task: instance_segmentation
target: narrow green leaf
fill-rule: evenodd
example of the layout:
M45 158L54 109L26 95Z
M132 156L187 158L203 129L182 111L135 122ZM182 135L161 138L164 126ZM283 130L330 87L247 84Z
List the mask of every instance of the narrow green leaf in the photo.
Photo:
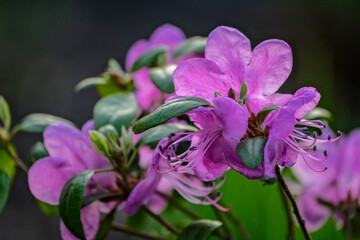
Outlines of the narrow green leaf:
M5 206L6 202L8 198L9 192L10 190L11 180L9 176L5 171L1 170L0 171L0 214Z
M109 213L110 214L105 215L104 219L101 222L97 233L94 239L95 240L101 240L106 239L106 238L108 234L112 228L112 224L116 213L116 208Z
M214 95L214 97L218 97L222 95L218 92L215 92Z
M279 109L282 106L276 105L273 105L266 107L259 111L256 117L256 122L258 127L262 127L262 124L271 111Z
M38 113L34 113L27 116L23 119L19 125L19 129L23 131L30 132L43 132L46 128L47 127L52 124L56 124L63 123L73 126L75 125L71 122L65 119L51 115L47 114Z
M162 67L151 68L149 72L149 76L151 80L157 88L163 92L168 93L172 93L175 91L175 87L173 81L173 73L176 67L176 65L172 64L173 65L169 65Z
M246 81L243 81L240 89L240 94L239 99L243 99L247 93L247 86L245 82Z
M165 63L166 61L166 57L167 47L165 46L161 46L152 49L146 52L139 57L134 63L131 69L131 72L135 72L139 70L144 67L155 67L160 66L164 64L164 56L165 58Z
M332 115L331 112L323 108L317 107L311 111L307 113L304 117L304 119L312 120L316 119L317 120L330 120L332 119Z
M83 195L88 184L90 180L94 173L94 170L88 170L79 173L73 177L67 182L62 190L60 198L59 210L61 218L68 229L77 237L81 239L85 239L84 231L81 219L81 209L82 205Z
M173 58L176 59L182 56L188 55L189 54L200 53L204 52L207 40L207 38L206 37L202 37L197 36L189 38L181 44L174 50L173 54Z
M77 92L78 92L86 88L92 87L95 86L107 84L107 80L105 78L101 77L95 77L91 78L88 78L81 81L75 86L74 91Z
M11 179L13 179L15 175L16 171L16 165L12 157L7 153L5 149L1 148L0 149L0 171L5 171Z
M119 135L117 131L114 126L113 126L109 124L105 125L101 127L100 127L98 131L102 133L104 136L108 136L108 134L112 134L116 141L119 139Z
M136 99L132 93L118 93L116 94L110 95L106 97L99 100L96 104L94 108L94 112L93 117L94 119L95 129L98 129L103 126L109 124L114 126L119 133L121 133L121 126L125 126L125 128L129 128L132 122L136 115L138 107Z
M195 97L182 97L184 98L179 98L168 102L162 105L153 112L139 120L134 124L133 129L134 133L137 134L145 131L151 128L161 124L179 115L197 107L202 106L211 106L209 102L203 99Z
M10 129L11 123L11 119L10 110L7 102L4 97L0 95L0 119L2 122L4 127L8 132Z
M31 160L36 160L50 156L46 149L43 143L39 141L40 142L37 142L32 146L30 150L30 154L29 155Z
M39 200L37 200L37 203L39 208L45 215L49 216L53 216L58 214L59 213L59 209L58 206L49 204L41 201Z
M203 220L199 220L195 221L187 226L178 237L178 240L204 240L208 238L214 230L221 226L223 224L219 221L209 220L201 219Z
M164 124L150 129L143 134L141 136L136 144L136 147L140 147L142 145L157 143L157 142L166 137L170 136L171 133L175 133L181 131L195 131L199 130L195 127L188 125L181 124L175 123L171 123L167 124Z
M251 138L240 141L237 145L236 150L238 155L242 161L248 168L253 169L257 168L261 163L264 159L264 150L267 140L265 137L259 136L260 137Z
M105 156L109 156L109 148L106 137L101 133L101 132L93 130L95 131L89 131L90 137L90 139L94 147L100 154Z
M113 71L120 75L120 76L124 76L125 74L125 73L119 63L114 59L110 59L108 63L108 70Z

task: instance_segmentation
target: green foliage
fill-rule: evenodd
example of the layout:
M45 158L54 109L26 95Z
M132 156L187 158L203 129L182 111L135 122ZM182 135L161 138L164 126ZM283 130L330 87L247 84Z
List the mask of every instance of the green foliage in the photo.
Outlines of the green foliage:
M37 200L37 203L39 208L45 215L49 216L53 216L58 214L59 213L59 209L58 206L53 205L43 202L39 200Z
M241 85L239 97L239 99L243 99L247 93L247 86L244 80Z
M191 54L200 53L204 52L207 40L207 38L205 37L200 37L197 36L189 38L181 44L174 50L173 54L173 58L176 59L182 56L183 56Z
M88 184L90 180L94 173L95 172L91 170L87 170L79 173L73 177L67 182L62 190L60 198L59 210L61 218L68 229L77 237L81 239L85 239L84 231L83 226L81 220L81 210L83 198L83 195Z
M74 91L77 92L78 92L86 88L92 87L95 86L107 84L107 82L105 78L101 77L91 77L93 78L88 78L81 81L75 86Z
M160 90L165 93L172 93L175 91L175 87L173 81L173 73L176 67L176 65L169 65L161 67L151 68L149 72L149 76L154 85Z
M5 205L8 198L9 193L11 184L11 180L9 176L6 171L0 170L0 213L1 213Z
M114 219L116 211L116 208L109 212L111 213L106 214L104 218L102 220L100 224L99 229L94 239L95 240L102 240L106 238L112 227L112 223Z
M168 102L162 105L158 108L152 113L146 116L139 120L134 124L133 129L134 133L137 134L145 131L151 128L161 124L179 115L197 107L202 106L211 106L209 102L203 99L195 97L182 97L184 98L179 98Z
M270 113L271 111L279 109L282 106L276 105L272 105L267 107L266 107L259 111L256 117L256 122L258 127L261 127L262 125L262 124L266 118Z
M116 93L118 94L113 94L103 98L99 100L96 104L94 108L93 117L96 130L108 124L113 125L120 134L122 127L129 128L136 115L138 107L135 97L132 93Z
M19 129L23 131L30 132L43 132L46 128L47 127L52 124L56 124L63 123L73 126L75 125L71 122L65 119L55 116L47 114L38 113L34 113L34 114L27 115L21 122L19 125Z
M95 131L89 131L91 141L94 147L100 154L105 156L109 156L109 148L106 137L105 137L101 132L93 130Z
M10 110L7 102L4 97L0 95L0 120L1 120L6 131L9 131L10 129L11 123L11 119Z
M16 166L14 161L4 148L0 148L0 171L5 171L10 178L11 179L13 179L15 175L16 171Z
M30 152L30 159L32 160L36 160L50 156L46 149L43 143L39 141L40 142L37 142L31 147Z
M178 238L178 240L204 240L208 238L214 230L221 226L222 222L218 221L202 219L203 220L198 220L193 222L182 231Z
M261 163L264 159L264 149L267 141L268 140L264 137L258 136L260 137L251 138L240 141L237 145L236 150L238 155L242 161L248 168L253 169L257 168Z
M303 118L305 119L314 120L314 119L319 120L328 120L326 121L332 120L332 116L331 112L323 108L317 107L311 111L306 114Z
M131 72L135 72L139 70L144 67L155 67L162 66L165 64L166 60L167 47L165 46L161 46L159 47L153 48L150 50L144 53L134 62L132 67L131 68Z
M181 124L175 123L168 123L170 124L165 124L152 128L147 131L141 136L136 144L136 147L141 147L139 146L144 145L148 144L148 145L156 143L162 139L166 137L170 136L171 133L175 133L181 131L195 131L199 130L195 127L188 125Z

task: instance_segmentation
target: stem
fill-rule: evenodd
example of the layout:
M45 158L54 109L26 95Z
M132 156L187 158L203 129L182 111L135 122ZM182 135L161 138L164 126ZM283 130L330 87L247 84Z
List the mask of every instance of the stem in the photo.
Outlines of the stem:
M301 229L306 240L311 240L311 238L306 228L305 223L301 216L295 200L292 195L280 172L280 169L278 165L275 166L275 171L278 179L281 186L291 203L293 208L293 212L297 219L299 225Z
M144 211L160 223L166 228L170 231L176 235L178 235L181 233L177 230L167 222L161 217L159 215L155 214L150 210L146 207L142 207Z
M112 227L113 229L119 231L133 235L140 237L144 239L157 240L167 240L166 238L162 238L160 237L154 236L144 233L139 232L139 231L128 228L125 227L117 224L114 224L113 222Z
M291 210L287 199L285 193L282 188L279 184L277 184L279 188L280 193L284 206L286 214L288 226L287 239L289 240L293 240L295 239L294 230L294 226L293 219L291 215Z
M16 164L18 168L20 168L27 176L28 170L28 169L26 165L24 163L19 157L16 152L12 150L10 145L6 143L5 148L8 154L12 157Z
M232 235L229 227L226 222L225 218L223 217L221 212L220 211L220 210L213 206L211 206L216 216L223 224L222 226L225 232L225 235L223 239L229 240L233 240L233 236Z
M134 160L139 150L139 148L136 148L133 153L128 162L127 163L127 168L129 168Z
M177 208L183 213L189 217L194 220L198 220L202 218L195 213L185 207L175 199L166 195L167 194L162 193L158 191L157 190L156 194L165 199L171 205Z
M94 173L98 173L107 172L115 171L115 169L97 169L99 170L94 170Z
M225 212L224 211L224 215L235 225L243 240L251 240L251 238L247 230L240 219L237 218L231 211ZM225 205L220 198L219 203L221 205Z

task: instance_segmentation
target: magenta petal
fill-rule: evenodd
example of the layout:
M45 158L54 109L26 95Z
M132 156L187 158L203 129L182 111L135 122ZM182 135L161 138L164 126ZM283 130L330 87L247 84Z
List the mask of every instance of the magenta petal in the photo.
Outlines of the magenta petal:
M293 97L291 100L288 104L288 108L294 111L295 117L301 119L304 115L310 111L315 108L319 101L321 96L320 95L316 90L315 88L309 87L305 87L300 89L293 95Z
M220 146L219 141L214 141L208 150L205 154L197 164L194 169L193 169L196 176L202 181L212 181L222 176L229 168L228 164L227 163L225 155ZM193 145L195 140L196 136L193 139Z
M136 88L135 92L136 98L139 104L142 109L148 109L156 100L160 100L162 95L161 91L155 87L155 86L150 79L148 75L150 71L146 68L140 70L133 74L134 83Z
M88 132L95 129L94 126L94 122L93 120L89 120L82 126L81 130L83 133L88 134Z
M238 90L242 81L244 80L245 69L249 62L251 55L251 48L249 39L244 35L236 29L229 27L221 26L213 30L209 35L205 50L205 57L210 60L214 61L220 68L224 72L225 72L240 84L232 87L236 90Z
M291 94L284 94L276 93L269 96L252 96L249 102L250 107L252 112L256 114L262 109L271 105L275 105L284 106L291 100L292 96ZM270 115L265 119L264 125L266 125L266 121L269 119ZM274 112L270 113L271 114Z
M139 40L132 45L128 51L127 55L126 56L125 67L126 65L126 71L130 71L131 68L133 64L143 53L149 49L149 47L147 41L142 39L143 40Z
M178 66L175 70L173 75L176 94L179 96L188 96L199 97L207 100L208 101L212 100L215 92L219 92L222 95L227 96L228 91L232 85L237 85L239 84L235 82L232 84L231 79L227 78L223 73L219 67L212 61L206 59L198 58L194 58L185 61Z
M163 211L166 207L168 203L166 198L163 197L156 193L152 195L147 204L147 205L151 211L157 214L158 214ZM172 186L169 181L165 178L161 178L161 179L156 190L156 191L161 193L167 196L170 196L173 189Z
M154 46L165 45L169 47L170 53L172 53L173 49L182 42L186 39L186 37L182 30L175 26L170 24L164 24L156 29L151 36L149 42L150 40L151 45Z
M28 181L30 190L35 197L40 200L46 202L50 204L57 205L59 204L59 198L63 187L68 180L75 174L74 169L67 162L67 161L61 158L48 157L43 159L38 160L30 169L28 175Z
M97 202L92 204L85 207L81 210L81 218L83 226L86 239L93 239L96 235L99 228L100 222L101 217L100 212L97 207ZM66 227L62 221L61 220L60 225L61 235L64 240L77 240L78 238L73 235Z
M289 45L283 41L279 40L268 40L259 44L253 51L252 55L246 75L246 81L249 90L249 94L262 95L267 96L275 93L286 80L290 74L292 69L292 54L291 49Z

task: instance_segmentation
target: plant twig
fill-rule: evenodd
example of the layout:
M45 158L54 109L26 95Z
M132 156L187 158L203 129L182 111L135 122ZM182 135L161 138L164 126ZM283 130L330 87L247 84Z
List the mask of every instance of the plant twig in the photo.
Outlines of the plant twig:
M146 207L142 207L144 211L160 223L166 228L173 233L177 235L178 235L181 233L177 230L167 222L160 216L154 213Z
M282 201L283 201L284 206L286 214L288 227L287 236L287 240L293 240L295 239L294 230L294 226L293 219L291 214L291 210L287 199L284 191L281 186L282 185L277 184L278 186Z
M306 240L311 240L311 238L307 230L305 225L305 221L302 218L298 208L295 200L290 191L281 174L280 169L278 165L275 166L275 171L278 179L281 186L291 203L293 208L293 212L296 217L297 220L301 229Z
M168 240L168 239L155 236L144 233L138 231L133 229L127 228L118 224L113 223L112 226L113 229L121 232L128 233L128 234L140 237L144 239L155 240Z
M28 169L24 162L22 161L15 151L11 149L11 148L7 143L5 147L5 148L8 154L12 157L15 162L17 167L21 169L27 176L28 173Z
M223 217L221 212L220 211L220 210L213 206L211 206L216 216L223 224L222 226L225 232L225 236L222 238L228 240L232 240L234 239L231 232L229 227L226 222L226 219Z
M132 154L128 162L127 163L127 168L129 168L134 160L136 156L139 151L139 148L136 148Z

